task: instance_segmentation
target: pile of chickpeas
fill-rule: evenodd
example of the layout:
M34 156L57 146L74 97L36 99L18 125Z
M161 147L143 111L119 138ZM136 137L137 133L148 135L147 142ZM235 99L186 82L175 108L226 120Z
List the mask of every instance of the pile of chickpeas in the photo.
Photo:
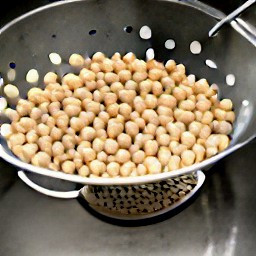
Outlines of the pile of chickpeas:
M15 110L7 108L6 112L12 121L9 126L10 132L6 134L8 145L12 152L24 162L57 171L62 171L69 174L76 174L86 177L119 177L138 176L171 171L198 163L219 153L229 146L232 127L235 117L232 101L228 99L217 100L217 89L209 85L206 79L195 80L195 76L191 75L187 76L184 65L176 64L174 60L169 60L164 64L155 60L146 61L139 59L131 52L123 56L116 52L110 59L102 53L97 51L91 58L84 59L80 54L72 54L69 59L69 64L79 70L76 74L70 72L61 78L54 72L47 73L44 77L45 89L34 87L28 91L27 99L19 99Z

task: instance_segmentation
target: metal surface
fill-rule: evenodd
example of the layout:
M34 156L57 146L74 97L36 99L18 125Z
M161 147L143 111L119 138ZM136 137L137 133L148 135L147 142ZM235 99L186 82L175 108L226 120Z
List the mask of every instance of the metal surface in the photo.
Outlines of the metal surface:
M31 68L36 68L41 75L52 69L62 74L64 68L66 72L66 62L61 66L51 66L48 57L49 52L58 52L67 63L69 55L74 52L90 55L97 51L104 51L108 56L117 51L123 54L129 51L133 52L140 58L144 58L146 50L150 47L154 49L156 58L161 61L165 61L171 58L185 65L188 72L208 79L210 83L217 83L223 96L232 99L237 117L231 148L201 163L172 172L133 178L86 178L48 170L23 163L12 155L6 144L1 139L0 154L5 160L19 167L39 174L85 184L139 184L157 181L205 168L246 144L255 137L256 120L253 116L255 105L256 92L254 86L254 75L253 71L256 49L231 28L223 28L215 38L208 38L208 32L216 23L216 15L221 12L202 4L194 6L197 1L182 2L178 1L166 1L140 0L124 1L111 0L103 1L68 1L55 3L27 14L6 25L0 32L0 70L5 81L8 82L7 74L9 62L15 62L17 67L16 83L24 97L30 87L24 80L27 71ZM189 50L189 44L195 40L201 42L203 49L200 55L193 55ZM149 40L140 39L138 32L143 25L149 26L153 34ZM170 51L164 47L164 42L171 37L178 44L175 49ZM230 87L226 83L227 74L233 74L236 80L235 86ZM218 69L212 69L205 65L206 58L212 60L217 64ZM133 27L133 33L125 33L123 28L128 25ZM96 29L96 35L92 37L88 34L91 29ZM243 62L243 69L239 64ZM115 15L120 12L123 15ZM190 22L193 16L193 23ZM18 42L19 47L15 47Z

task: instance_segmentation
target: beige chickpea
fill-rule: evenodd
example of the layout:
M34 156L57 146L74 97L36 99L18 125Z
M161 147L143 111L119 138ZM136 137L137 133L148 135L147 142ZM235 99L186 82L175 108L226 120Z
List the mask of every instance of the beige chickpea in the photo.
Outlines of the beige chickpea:
M193 147L193 146L196 142L196 138L195 135L190 132L186 131L187 132L183 132L181 135L181 143L189 148L189 149Z
M125 103L121 103L119 106L119 111L120 115L122 115L126 120L130 119L130 116L132 112L132 108L129 104Z
M50 128L46 125L42 123L41 123L37 125L36 130L39 136L46 136L50 134Z
M96 159L96 152L91 148L84 148L82 151L82 155L85 162L87 163Z
M168 60L165 65L166 70L169 72L171 72L175 70L176 66L176 62L173 60Z
M145 128L146 124L144 119L142 118L137 118L133 121L136 123L140 130L143 130Z
M24 128L25 132L25 133L35 128L37 124L36 121L31 118L27 117L22 117L19 122L20 125Z
M37 143L41 151L45 152L49 155L52 156L52 138L49 136L43 136L39 138Z
M101 64L100 65L102 71L105 72L112 72L113 70L113 61L108 58L104 58L106 59L103 59Z
M93 95L93 101L100 103L103 102L104 97L104 93L103 95L99 90L95 90L92 95Z
M194 152L191 150L186 150L182 152L181 155L181 161L184 166L188 166L192 165L195 161L196 156Z
M171 152L169 148L167 147L161 146L158 152L158 155L157 156L162 166L167 166L171 157Z
M123 149L129 149L132 143L132 139L131 138L128 134L122 133L118 135L117 140L119 147Z
M129 151L131 155L138 151L140 148L140 146L136 144L134 144L130 146Z
M156 136L160 136L162 134L166 134L167 132L166 128L162 126L158 126L156 130L156 134L155 132Z
M51 161L51 157L45 152L38 152L38 154L37 152L31 160L31 163L36 166L43 167L47 168L49 165Z
M112 55L111 60L116 61L121 60L121 56L122 57L120 53L118 52L117 52Z
M134 122L133 121L129 121L125 123L125 129L126 133L132 137L134 137L139 133L139 129L138 125Z
M219 137L219 151L221 152L225 150L229 145L230 144L230 140L228 136L224 134L218 135Z
M166 128L168 132L170 135L170 140L173 141L178 141L180 140L181 132L181 131L174 123L170 122L166 125Z
M100 151L97 155L97 160L102 161L100 162L105 162L106 164L108 156L103 150L101 153Z
M82 67L84 64L84 60L83 56L82 56L79 54L73 53L75 54L72 54L69 58L69 64L74 67Z
M158 104L158 100L156 96L151 94L147 94L145 98L145 102L144 100L145 103L147 108L152 109L156 108Z
M119 104L117 103L116 103L109 105L106 109L106 110L110 117L116 117L118 115L119 111Z
M112 139L108 139L105 141L104 148L105 152L108 154L115 154L118 150L119 146L117 142L115 142L117 141Z
M84 165L78 169L78 174L83 177L88 177L90 175L90 171L88 166Z
M130 120L132 121L136 121L137 118L140 118L140 114L136 111L132 111L134 112L131 112L130 116Z
M205 154L206 150L205 149L202 145L198 144L194 144L194 146L192 148L193 152L194 152L196 157L195 158L195 163L198 163L204 160L205 158Z
M153 81L157 81L161 79L162 78L162 74L163 74L162 70L155 68L151 69L150 68L148 75L149 78Z
M37 152L38 150L38 145L36 144L26 144L24 145L23 145L21 149L22 149L22 154L23 156L22 161L26 162L27 163L31 162L31 160Z
M100 129L96 131L96 137L101 139L104 140L108 137L107 133L105 129Z
M215 147L210 147L206 148L206 157L209 158L217 154L218 153L218 149Z
M111 177L115 177L119 175L120 171L120 164L115 162L110 162L107 166L106 168L107 172Z
M50 100L53 102L60 102L66 97L65 93L65 89L62 87L60 87L51 91Z
M177 121L184 123L186 125L188 125L195 120L195 114L193 112L189 111L185 111L177 109L175 109L174 112L174 117L175 117Z
M81 111L81 107L76 105L67 105L64 109L65 113L70 117L78 116Z
M151 109L145 109L143 112L141 117L147 122L153 123L154 124L158 126L159 122L157 113L155 113L157 112Z
M152 91L153 95L157 96L156 97L160 96L163 92L163 85L158 81L153 81L152 85L151 88L152 86Z
M150 59L152 60L148 60L147 63L147 69L149 70L155 68L162 70L164 70L164 64L154 59Z
M217 127L215 127L214 132L218 133L223 134L229 135L232 131L233 130L232 126L229 122L225 121L219 121Z
M15 122L19 121L20 117L17 111L10 108L7 108L4 112L8 118L12 121L16 121Z
M233 107L233 104L231 100L229 99L224 99L220 101L219 104L219 108L225 111L231 111Z
M120 134L122 133L124 129L124 125L122 123L116 122L110 123L110 120L107 128L107 133L110 138L115 138Z
M136 169L136 165L132 162L130 161L125 163L121 166L120 170L120 174L122 177L126 177L130 176L132 172Z
M128 90L132 90L137 91L139 86L136 82L132 80L128 80L125 84L125 85L124 89Z
M62 171L65 173L70 174L74 174L75 172L75 165L72 161L68 160L66 161L64 161L61 166Z
M45 102L41 103L38 107L42 112L43 114L48 113L48 107L50 103L48 102Z
M35 130L30 130L26 135L26 141L31 144L37 142L39 137L37 134Z
M117 153L116 151L115 159L117 162L123 164L121 163L125 163L127 162L131 159L131 155L129 151L125 149L118 149Z
M228 111L227 113L226 111L225 121L227 121L231 123L233 123L235 120L235 113L232 111Z
M60 128L54 127L51 129L50 135L53 141L57 141L61 140L62 136L63 136L63 132Z
M108 113L104 111L101 111L98 115L99 118L105 123L107 123L109 121L110 117Z
M172 95L162 94L158 99L158 105L161 106L165 106L172 109L172 108L176 107L177 103L177 99L173 96Z
M143 99L139 96L137 96L134 98L134 102L133 100L135 111L138 112L140 115L146 108L146 104Z
M85 110L89 112L93 112L96 116L101 110L100 109L100 103L92 101L90 102L88 102L85 107Z
M118 82L119 80L119 75L116 74L112 72L107 72L105 75L104 79L107 84L111 84L115 82Z
M186 96L187 98L191 96L195 96L193 94L193 89L191 87L187 86L183 85L185 84L180 84L179 87L180 88L186 92Z
M203 125L201 129L199 134L199 138L206 139L209 137L212 132L212 131L209 125Z
M119 91L124 89L124 88L123 84L119 82L114 82L116 83L112 83L110 87L110 90L114 93L118 93Z
M108 92L110 93L106 93L104 96L104 104L107 106L113 104L117 102L117 95L114 93Z
M188 149L186 145L180 144L179 142L175 141L171 141L169 147L171 151L174 155L176 155L180 156L182 152Z
M136 59L131 63L131 67L132 71L145 72L147 71L147 65L145 61L137 59Z
M158 148L158 144L156 140L149 140L145 142L144 147L145 154L148 156L153 156L157 154Z
M149 174L156 174L161 173L162 169L161 163L159 161L156 157L151 156L147 156L144 161L144 164L147 169Z
M120 90L118 93L119 99L121 102L131 104L136 96L136 92L133 90Z
M92 147L94 151L98 153L102 151L103 151L105 142L104 141L103 139L99 138L95 138L92 144Z
M204 100L200 100L196 103L196 107L199 111L204 112L210 110L210 109L212 105L211 101L207 99L202 99Z
M192 100L187 99L187 100L180 101L179 104L179 108L183 110L192 111L194 110L196 105L195 104Z
M90 162L89 165L89 166L91 173L97 176L101 176L99 175L103 173L106 171L106 165L105 163L98 160L94 160Z
M202 124L206 124L209 125L213 120L214 116L212 112L210 111L206 111L205 113L204 111L201 121Z
M200 111L196 110L195 112L194 110L195 119L196 121L201 122L201 121L203 117L203 113Z
M75 136L73 135L65 134L62 138L62 142L64 147L66 148L64 149L71 149L75 148L76 140L75 141Z
M63 145L60 141L55 141L52 145L52 154L55 158L55 156L59 156L64 154L65 149Z
M179 156L175 155L173 155L172 157L171 155L168 165L168 170L171 171L178 170L180 167L181 158Z
M173 114L173 110L170 108L165 106L161 106L161 105L157 107L157 113L158 115L171 116L172 118Z
M81 130L80 134L82 139L86 141L93 141L91 140L95 139L96 135L96 132L94 128L90 127L85 127Z
M93 54L92 59L93 62L102 62L106 57L104 53L100 52L97 52Z
M57 74L53 72L49 72L44 76L44 80L43 80L45 85L51 84L52 83L56 83L58 78Z
M16 105L16 110L20 116L25 116L29 115L34 106L34 104L26 100L22 99L21 98L18 102L17 107Z
M209 89L209 85L206 79L202 79L198 80L196 83L195 81L194 88L194 92L197 94L201 94L199 93L205 94L208 90Z
M96 82L96 89L100 90L102 88L106 86L106 83L104 79L103 81L104 76L104 72L103 74L103 78L102 79L98 79ZM101 74L101 72L100 72L96 75Z
M131 52L129 52L125 54L122 59L123 59L124 62L128 64L132 63L136 58L135 54Z
M175 84L172 78L168 76L165 77L164 76L161 80L161 83L165 90L165 93L171 93L172 90L175 86Z
M173 97L177 100L180 101L185 100L187 96L186 91L179 87L175 87L174 89L173 87L172 93Z
M147 79L144 81L142 80L139 84L139 90L141 94L142 97L144 97L149 93L151 92L153 86L153 82L149 79Z
M36 87L32 88L28 91L27 97L28 95L28 101L33 103L36 104L41 104L45 102L49 102L48 94L47 96L46 96L43 90L39 88L34 88Z
M118 72L118 77L120 82L124 84L128 81L132 79L132 75L131 71L127 70L122 70Z
M70 120L70 126L73 130L74 129L75 132L77 132L81 130L85 127L85 123L81 118L77 117L72 117Z
M170 122L174 122L174 118L172 116L160 115L159 114L158 120L159 118L159 123L161 126L165 126Z
M62 83L68 85L69 89L73 91L74 90L83 86L83 80L78 76L74 74L70 73L68 74L66 74L62 79Z
M143 131L144 134L150 134L154 136L157 128L157 126L151 123L150 123L148 124L147 124Z
M113 67L115 72L117 73L123 70L126 70L126 63L122 60L117 60L113 62Z
M188 127L189 132L193 134L193 135L197 137L199 134L201 130L202 126L202 124L200 122L194 121L190 123Z
M50 103L50 105L48 106L48 110L51 115L55 115L53 114L55 113L59 111L60 111L61 105L61 103L59 102L54 102Z
M140 176L146 175L147 173L147 168L142 164L138 164L137 169L137 174Z
M171 136L168 134L162 134L156 137L158 138L156 139L159 145L162 146L168 146L170 144L171 140Z
M86 88L91 92L97 89L98 85L96 81L92 80L93 81L86 81L85 84ZM99 90L101 91L103 87Z
M81 69L81 70L79 74L80 79L85 83L88 81L95 81L96 77L96 76L94 72L87 69L88 68L85 68Z
M214 111L214 117L219 121L224 121L226 118L226 113L227 113L226 111L219 108L216 108Z
M95 113L94 112L90 112L90 111L86 113L86 119L88 120L89 124L93 123L93 122L95 118ZM79 117L83 119L82 114L81 116L81 112L79 116Z
M140 164L144 162L145 156L145 152L141 150L139 150L133 154L132 157L132 161L136 164Z

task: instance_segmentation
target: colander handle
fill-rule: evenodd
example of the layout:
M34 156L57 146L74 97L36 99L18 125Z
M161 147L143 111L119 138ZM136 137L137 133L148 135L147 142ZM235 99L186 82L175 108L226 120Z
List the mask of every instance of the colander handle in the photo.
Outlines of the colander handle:
M256 2L256 0L248 0L246 2L231 13L217 23L209 32L209 37L213 37L222 27L225 23L231 23L233 21L248 8L253 4Z
M19 169L18 174L19 178L27 185L31 188L45 195L56 198L65 199L73 199L78 197L80 193L80 190L77 190L65 192L51 190L44 188L33 182L28 178L24 171L20 170Z

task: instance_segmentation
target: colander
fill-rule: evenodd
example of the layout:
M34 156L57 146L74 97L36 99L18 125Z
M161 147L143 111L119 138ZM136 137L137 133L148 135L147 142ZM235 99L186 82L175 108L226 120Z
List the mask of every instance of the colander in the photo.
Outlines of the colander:
M202 162L175 171L137 177L117 178L87 178L53 171L24 163L12 154L3 138L0 139L0 156L20 169L44 176L85 185L110 186L137 185L160 182L186 175L194 174L198 170L205 170L219 160L250 142L256 135L256 119L253 114L256 104L255 74L256 42L253 26L237 16L256 1L248 1L246 5L233 14L226 16L221 12L209 6L198 1L156 0L74 0L56 2L34 10L10 22L0 30L0 53L1 93L4 97L3 86L8 83L15 84L19 89L21 97L25 97L27 91L35 85L27 83L25 79L28 70L37 69L40 77L37 86L43 85L43 75L51 70L63 75L71 71L67 60L72 53L78 53L86 57L100 51L111 57L116 51L125 54L132 51L138 58L147 59L153 58L163 62L172 59L185 65L188 74L193 74L198 78L205 78L212 84L217 84L220 98L229 98L233 101L236 118L232 140L229 148L215 156ZM58 53L62 59L62 64L56 65L49 61L49 53ZM25 180L27 175L23 172L19 175ZM0 120L4 123L4 117L0 116ZM14 103L9 101L10 106Z

